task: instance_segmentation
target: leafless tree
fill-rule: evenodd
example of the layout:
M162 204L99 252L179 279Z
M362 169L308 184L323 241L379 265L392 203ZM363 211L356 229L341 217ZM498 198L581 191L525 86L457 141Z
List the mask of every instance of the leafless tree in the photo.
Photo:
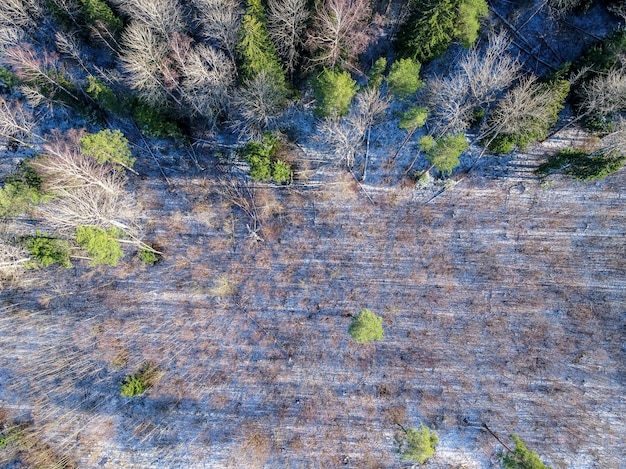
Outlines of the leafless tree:
M0 281L15 281L25 270L25 265L30 259L26 250L22 247L0 236ZM2 289L0 283L0 291Z
M602 150L606 152L615 152L621 155L626 155L626 118L621 117L616 120L614 131L602 138L601 142Z
M25 109L24 105L19 101L13 101L9 102L0 96L0 135L9 140L25 146L31 146L31 142L33 138L42 139L34 131L36 124L31 113Z
M514 134L524 131L530 131L538 125L545 125L550 123L553 115L554 92L544 85L538 82L536 77L530 76L524 78L500 100L490 116L488 124L482 133L484 137L493 137L502 133Z
M260 216L255 197L255 190L249 181L240 181L232 177L223 178L219 181L218 192L227 200L235 206L242 210L248 219L248 223L245 224L248 231L248 237L254 242L264 241L258 233L261 228Z
M310 14L306 0L271 0L268 5L268 26L270 34L285 65L289 73L293 73L298 65L300 57L300 53L305 41L305 30Z
M40 82L45 83L50 86L52 90L61 91L74 99L79 100L66 86L62 81L64 74L57 54L43 50L38 52L32 44L26 43L21 43L5 50L2 58L2 62L12 68L15 73L19 78L28 83L36 83Z
M367 164L369 149L369 135L372 127L389 106L389 98L380 92L379 88L367 88L357 94L354 104L347 116L341 119L328 118L321 122L318 128L318 139L329 145L338 161L342 163L348 168L353 168L355 161L355 156L362 148L365 142L366 148L364 160L364 179L367 175Z
M150 27L134 21L125 29L122 39L123 48L121 55L122 68L127 75L127 80L130 87L138 91L141 97L149 103L155 105L161 105L166 99L168 91L163 81L163 71L168 53L168 43L160 37Z
M212 41L225 52L228 54L233 62L235 59L235 52L239 39L238 33L243 10L240 3L236 0L192 0L197 12L195 22L201 27L202 35L207 40Z
M606 75L599 75L583 85L582 90L583 101L582 106L585 114L597 117L604 117L621 111L626 110L626 68L610 70Z
M457 133L466 130L472 118L474 110L478 107L489 108L498 96L512 84L519 75L521 63L507 52L510 42L505 33L490 35L487 47L482 51L479 46L474 46L460 59L457 70L447 77L435 77L429 80L427 100L435 123L434 130L436 134Z
M462 58L459 62L459 68L467 81L473 102L477 105L488 105L496 98L501 91L506 89L518 78L522 63L507 52L510 45L510 39L503 31L498 34L491 34L486 48L482 51L476 46L472 47Z
M616 3L612 5L607 5L607 9L617 16L621 17L625 22L626 20L626 3L622 2L618 3Z
M23 29L32 27L37 24L37 19L41 13L41 9L37 0L0 0L0 24L11 27Z
M358 55L364 51L373 38L370 22L371 12L368 0L327 0L319 3L315 12L312 29L307 38L306 45L313 55L313 63L322 65L331 68L338 64L351 65L356 59Z
M285 107L286 99L283 88L264 71L262 71L244 83L239 89L235 96L235 105L237 112L234 122L234 127L244 135L255 137L259 136L279 119Z
M113 3L122 11L134 20L152 29L163 38L169 38L174 32L183 33L186 27L184 15L178 0L113 0Z
M180 96L183 102L190 106L193 114L197 114L212 121L227 110L230 100L230 89L234 82L235 76L235 66L232 60L228 58L224 52L207 45L199 45L193 46L190 38L174 34L170 43L169 64L173 66L165 68L168 86Z

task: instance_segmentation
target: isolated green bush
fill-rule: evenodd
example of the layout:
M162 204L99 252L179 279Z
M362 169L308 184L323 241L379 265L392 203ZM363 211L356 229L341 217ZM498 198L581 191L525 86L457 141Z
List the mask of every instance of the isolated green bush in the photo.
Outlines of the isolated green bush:
M590 181L600 179L616 172L623 167L626 162L626 156L613 152L590 154L583 151L570 148L567 148L560 151L543 163L536 169L536 173L542 176L546 176L554 172L560 171L579 180L586 181Z
M64 240L37 232L35 236L30 237L26 239L25 244L31 258L35 259L28 266L34 268L44 267L44 268L56 263L64 267L69 268L72 266L69 255L69 243Z
M390 88L396 97L403 99L415 94L425 84L420 80L419 75L421 67L420 63L410 58L406 58L397 60L392 64L387 79Z
M143 394L147 389L145 384L140 373L132 376L127 376L122 384L120 394L124 397L134 397Z
M132 168L135 160L131 155L131 151L128 140L124 136L122 132L118 130L105 129L97 133L86 135L80 139L82 153L93 158L99 163L111 163L126 168Z
M159 378L159 372L155 367L148 363L138 372L125 378L121 386L120 393L123 397L135 397L142 394L156 383Z
M150 265L154 265L159 259L159 255L156 253L150 250L146 249L142 249L139 254L140 260L144 263Z
M412 131L424 125L428 117L429 109L425 107L418 106L414 106L405 112L400 116L400 120L398 126L401 129L408 131Z
M76 229L75 238L77 243L84 248L92 259L90 265L98 265L100 264L112 266L116 266L119 260L123 255L120 243L116 238L122 236L123 232L117 228L112 227L107 230L94 226L80 226Z
M339 117L348 114L350 104L358 88L356 81L352 79L349 73L345 71L336 71L325 69L313 83L316 102L315 114L319 117Z
M544 464L540 459L536 452L528 450L523 442L518 435L514 434L509 436L515 443L514 451L499 455L501 461L504 469L550 469L550 467Z
M437 140L428 135L421 138L419 142L420 149L425 152L427 158L430 163L436 170L444 175L450 175L455 168L459 165L459 161L460 156L469 146L464 134L461 133L456 135L447 135Z
M279 138L270 133L266 133L261 142L252 141L247 144L243 150L242 155L244 159L250 166L250 176L257 181L267 181L274 180L276 183L281 184L289 181L291 177L291 169L289 165L276 157L280 144Z
M421 423L419 429L411 428L405 430L403 434L396 436L396 441L398 445L398 451L403 460L423 464L427 459L431 458L434 454L439 441L437 434Z
M368 309L363 308L353 320L349 327L348 332L355 341L359 343L364 343L383 339L384 334L382 324L382 318L376 315Z

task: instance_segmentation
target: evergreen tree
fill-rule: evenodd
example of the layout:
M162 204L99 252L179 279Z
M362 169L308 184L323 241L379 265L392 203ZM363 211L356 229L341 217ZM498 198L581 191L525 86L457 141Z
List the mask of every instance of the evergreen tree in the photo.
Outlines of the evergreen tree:
M406 461L416 462L422 464L428 459L434 455L439 440L437 434L421 423L419 429L411 428L404 430L404 435L395 437L399 447L398 452L402 455L402 459Z
M286 91L286 83L285 74L275 46L270 37L267 26L267 18L261 0L247 0L248 7L242 19L240 33L240 41L238 49L241 60L241 71L244 79L251 79L263 71L265 72Z
M378 340L382 340L384 334L382 324L382 318L376 315L368 309L363 308L352 322L349 327L349 333L354 340L359 343L363 343Z
M92 157L99 163L111 163L131 170L135 160L132 156L128 140L124 136L121 131L105 129L97 133L88 135L81 138L81 152L85 155Z
M430 163L436 170L445 175L450 175L454 169L458 166L460 155L468 148L468 144L466 140L465 135L461 133L456 135L447 135L437 140L430 136L424 136L419 142L420 149L426 153L427 158Z
M119 260L123 255L120 243L116 238L122 235L121 230L114 228L110 228L107 230L94 226L79 226L76 230L75 238L77 243L82 247L86 249L89 255L92 259L90 265L104 264L105 265L116 266Z
M391 66L387 79L390 89L398 98L403 99L415 94L424 84L419 77L421 67L420 63L410 58L396 60Z
M345 71L336 71L325 69L314 83L314 88L316 100L316 106L315 113L320 117L338 117L348 114L350 104L358 88L356 81L352 79L349 73Z
M515 443L515 449L511 452L505 454L501 454L500 458L503 465L504 469L550 469L550 467L543 464L536 452L528 450L523 442L518 435L513 434L511 437Z

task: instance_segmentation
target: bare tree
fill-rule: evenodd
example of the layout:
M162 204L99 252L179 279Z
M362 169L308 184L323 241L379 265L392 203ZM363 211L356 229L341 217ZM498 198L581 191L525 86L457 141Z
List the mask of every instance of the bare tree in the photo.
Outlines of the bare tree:
M606 75L599 75L583 85L582 90L583 101L582 105L585 115L590 115L596 117L606 117L621 111L626 110L626 68L610 70Z
M259 136L279 119L285 107L286 98L283 87L276 83L266 71L262 71L252 78L246 81L236 94L234 103L237 110L234 126L242 134L254 137Z
M68 88L63 79L64 73L60 64L58 54L52 53L44 50L42 51L36 50L32 44L26 43L21 43L15 46L10 47L4 51L4 55L1 60L6 65L10 66L19 78L28 83L34 83L38 84L43 83L51 88L50 93L52 96L55 91L61 91L73 99L78 100L77 96Z
M14 281L19 278L21 274L26 270L25 265L30 259L27 252L23 247L1 237L0 238L0 281Z
M4 98L0 97L0 134L10 142L14 142L26 146L31 146L31 140L35 138L42 139L33 131L36 124L31 113L25 109L23 104L19 101L7 102Z
M163 38L169 38L174 32L183 33L186 27L184 15L178 0L112 0L119 10L125 13L134 20L152 29Z
M541 127L546 127L552 124L554 113L555 92L548 87L538 82L536 77L531 76L521 79L519 84L507 93L498 103L490 117L489 122L483 133L485 137L494 137L499 134L517 134L521 132L532 132Z
M268 27L272 40L276 44L277 50L283 61L289 73L293 74L300 60L300 52L304 44L306 36L304 34L310 14L306 0L271 0L268 5Z
M458 65L468 83L472 101L477 105L487 105L493 102L501 91L507 89L518 77L522 66L521 62L507 52L511 42L509 37L503 31L498 34L491 34L486 48L482 52L478 47L474 46L463 56Z
M235 59L235 52L239 39L239 28L243 11L240 3L236 0L192 0L197 12L195 22L201 27L202 35L207 40L212 41L225 52L228 54L233 62Z
M327 0L318 4L314 17L312 29L307 38L306 45L313 55L313 63L332 68L339 64L344 65L351 65L356 59L359 54L363 52L372 40L373 36L369 22L371 13L368 0Z
M436 77L429 80L427 100L435 122L435 133L439 135L462 132L468 128L475 109L482 106L486 111L500 95L505 90L512 84L519 75L521 63L507 52L510 42L505 33L490 35L487 47L482 51L477 45L472 48L460 59L457 70L448 77Z
M37 19L41 13L41 9L37 0L0 0L0 24L16 28L23 29L33 27L37 24Z
M147 102L153 105L161 105L166 99L168 91L163 80L163 71L168 53L168 43L160 37L150 27L134 21L125 29L122 39L123 48L121 54L122 67L127 76L127 80L130 87L138 91L141 97Z
M614 131L602 138L601 142L602 150L607 153L611 152L615 152L621 155L626 155L626 118L621 117L616 120Z

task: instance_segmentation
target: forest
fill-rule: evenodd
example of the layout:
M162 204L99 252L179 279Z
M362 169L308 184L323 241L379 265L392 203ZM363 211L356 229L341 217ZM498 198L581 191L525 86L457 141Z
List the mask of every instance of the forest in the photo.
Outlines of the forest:
M617 0L0 0L0 468L377 468L622 469L626 452L626 221L624 166L626 162L626 1Z

